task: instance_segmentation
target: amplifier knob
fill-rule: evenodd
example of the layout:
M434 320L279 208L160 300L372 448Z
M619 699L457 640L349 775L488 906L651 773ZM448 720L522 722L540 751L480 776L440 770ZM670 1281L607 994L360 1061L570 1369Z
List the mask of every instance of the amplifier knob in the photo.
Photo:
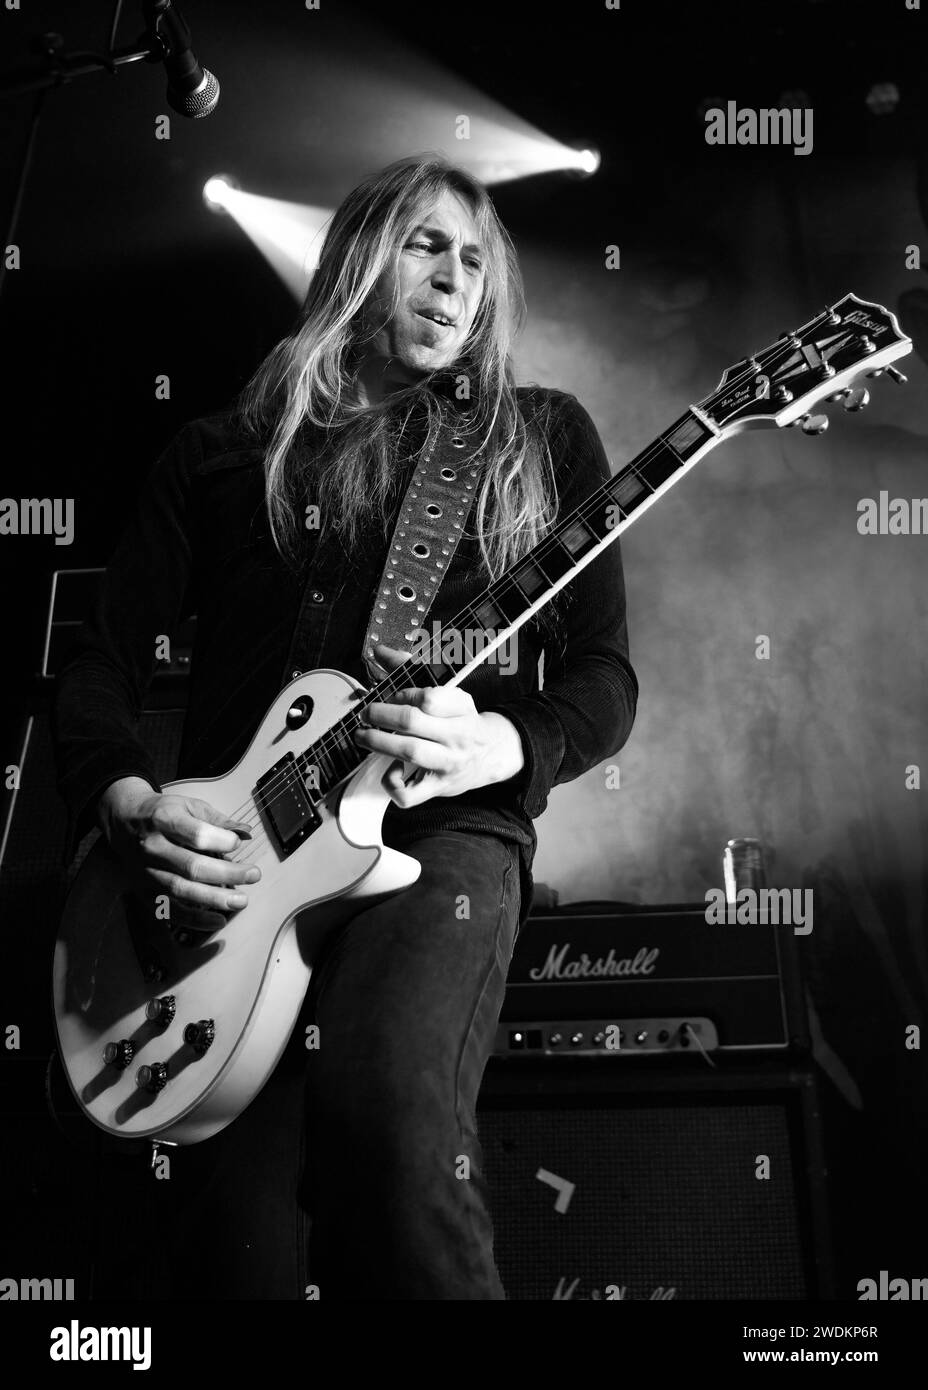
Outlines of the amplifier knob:
M173 1021L176 1011L176 999L174 995L168 995L150 1000L146 1007L146 1017L149 1022L157 1024L162 1027L166 1027Z
M603 1046L605 1039L605 1034L603 1031L599 1031L592 1036L592 1041L595 1046Z
M130 1040L121 1040L117 1042L110 1042L105 1045L103 1059L106 1064L121 1069L127 1068L130 1064L135 1052L135 1044Z
M167 1083L168 1077L167 1063L154 1063L150 1065L144 1065L139 1068L137 1074L137 1083L140 1088L153 1093L161 1091Z
M215 1025L213 1019L205 1019L195 1023L188 1024L184 1031L184 1041L201 1055L205 1053L214 1041L215 1033Z
M648 1035L647 1030L643 1029L635 1034L635 1042L638 1044L642 1044L647 1041Z
M556 1032L549 1035L549 1044L552 1046L558 1046L563 1040L562 1034Z
M583 1039L583 1032L577 1032L572 1034L570 1039L571 1045L576 1046L582 1043Z

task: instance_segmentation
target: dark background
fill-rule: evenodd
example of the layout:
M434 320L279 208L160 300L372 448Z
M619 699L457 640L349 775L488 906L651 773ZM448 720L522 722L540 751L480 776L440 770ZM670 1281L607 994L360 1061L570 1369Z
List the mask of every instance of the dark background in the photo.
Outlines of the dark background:
M31 707L52 569L104 564L129 503L155 456L183 422L226 403L293 319L295 301L233 221L210 214L199 195L207 176L230 170L249 192L333 207L363 174L405 153L440 146L466 163L466 150L420 115L426 94L449 112L503 108L557 140L600 148L603 167L586 181L558 171L495 185L494 200L523 257L530 311L521 375L575 391L591 411L617 464L710 388L724 367L851 289L896 311L915 342L906 394L884 384L863 421L838 420L822 442L768 435L720 453L624 540L634 660L642 680L642 712L623 769L623 801L608 798L595 771L557 795L540 827L539 875L569 897L693 901L719 882L719 852L728 834L761 834L783 884L816 888L817 930L801 947L838 1085L827 1082L837 1242L846 1289L881 1269L918 1278L924 1269L925 1064L901 1045L905 1026L925 1022L926 820L919 792L902 792L901 767L925 762L925 537L861 539L855 529L857 497L925 494L927 314L923 272L904 270L904 247L926 243L924 17L898 3L668 4L466 4L323 2L317 13L294 1L189 0L183 7L201 60L221 77L222 104L206 122L172 117L172 140L154 139L154 118L167 108L161 69L144 65L83 78L47 96L18 233L23 269L8 274L0 311L6 348L2 496L75 497L77 538L69 550L44 537L0 537L4 601L3 766L15 759L20 716ZM814 106L814 152L706 147L702 108L732 98L743 106ZM6 63L27 63L33 35L57 29L70 49L100 49L110 22L107 0L73 0L0 15ZM9 169L22 150L31 98L0 101L0 133ZM865 101L873 83L895 83L899 108L878 116ZM752 640L772 631L777 660L760 677ZM135 4L125 5L118 40L127 44L141 29ZM603 274L603 247L621 244L622 271ZM154 378L169 373L172 399L155 401Z

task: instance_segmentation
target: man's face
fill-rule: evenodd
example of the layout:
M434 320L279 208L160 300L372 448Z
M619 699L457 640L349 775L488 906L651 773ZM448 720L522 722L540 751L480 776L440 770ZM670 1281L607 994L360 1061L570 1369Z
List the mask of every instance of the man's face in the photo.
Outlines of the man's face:
M398 285L398 304L393 318L383 322L368 351L386 356L414 376L448 366L457 358L468 336L482 295L485 275L485 249L479 246L475 225L467 204L458 195L446 191L407 239L401 251L396 271L386 270L376 284L370 312L382 318L388 311L394 283Z

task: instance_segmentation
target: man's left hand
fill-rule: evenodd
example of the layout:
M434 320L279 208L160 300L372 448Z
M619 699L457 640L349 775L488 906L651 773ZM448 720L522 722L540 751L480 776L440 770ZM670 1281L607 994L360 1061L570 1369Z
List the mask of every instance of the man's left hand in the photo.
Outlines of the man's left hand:
M383 785L396 805L407 809L437 796L451 797L478 787L504 781L522 771L525 762L521 736L513 723L498 712L478 712L470 695L461 689L438 686L422 689L411 687L398 691L388 703L374 702L365 711L366 726L355 732L356 744L372 752L390 755L397 760L384 776ZM410 660L409 654L379 644L375 649L379 664L389 672Z

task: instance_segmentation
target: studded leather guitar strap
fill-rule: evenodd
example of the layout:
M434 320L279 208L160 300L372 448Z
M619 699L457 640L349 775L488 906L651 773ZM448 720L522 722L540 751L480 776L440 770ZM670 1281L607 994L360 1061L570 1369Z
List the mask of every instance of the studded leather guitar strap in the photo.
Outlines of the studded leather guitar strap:
M374 667L374 643L382 643L395 649L407 650L417 628L423 627L436 592L447 572L462 537L464 525L475 495L478 473L476 444L465 436L460 418L445 410L432 450L417 463L404 497L369 620L363 648L364 663L373 682L381 677Z

